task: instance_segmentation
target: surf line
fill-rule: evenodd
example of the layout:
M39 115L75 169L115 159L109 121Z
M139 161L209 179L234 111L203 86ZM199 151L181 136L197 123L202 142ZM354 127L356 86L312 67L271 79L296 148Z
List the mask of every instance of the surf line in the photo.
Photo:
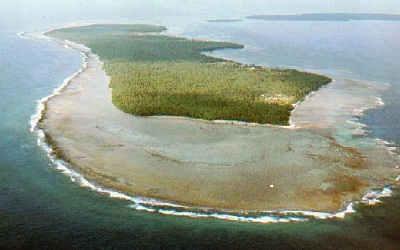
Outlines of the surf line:
M222 213L211 208L201 207L190 207L173 203L145 197L132 197L117 191L106 189L91 183L85 179L83 175L68 167L68 162L56 156L51 145L46 142L46 134L40 126L40 122L46 111L46 104L49 100L58 95L73 82L73 80L86 70L91 54L77 48L84 48L90 51L86 46L68 41L62 41L44 36L44 32L39 35L31 35L27 33L20 33L19 36L24 38L39 39L58 43L66 48L81 53L82 57L82 68L63 81L60 86L53 90L51 94L37 101L36 113L32 115L29 122L30 126L30 132L34 133L38 136L37 145L45 151L53 166L59 171L69 177L71 181L76 183L83 187L88 188L99 193L107 195L112 198L122 199L134 203L127 206L136 210L162 214L167 215L182 216L194 218L211 218L243 222L264 223L264 224L275 223L305 222L311 219L324 219L343 218L348 214L356 212L353 207L354 203L350 203L345 210L336 213L308 211L263 211L251 213L232 212ZM374 199L390 194L391 193L386 188L381 192L375 191Z
M349 125L353 126L352 131L355 136L366 137L370 135L372 131L368 130L368 126L360 122L361 117L364 115L365 111L376 109L385 105L381 97L376 97L375 104L370 106L353 110L353 114L354 113L350 119L346 121ZM372 190L365 195L361 198L362 203L370 205L374 205L381 202L379 199L381 197L392 197L393 191L388 187L384 187L382 191L380 192ZM378 138L372 138L368 137L369 140L384 148L388 150L389 154L400 158L400 156L397 145L393 142L391 142ZM400 182L400 175L398 175L395 180L395 182ZM400 170L400 164L394 167Z

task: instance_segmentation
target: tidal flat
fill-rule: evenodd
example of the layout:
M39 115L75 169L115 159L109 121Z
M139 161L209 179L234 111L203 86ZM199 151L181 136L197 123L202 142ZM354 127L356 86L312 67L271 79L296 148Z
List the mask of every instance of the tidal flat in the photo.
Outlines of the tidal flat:
M377 93L381 90L375 84L341 80L336 80L307 98L291 114L291 127L275 126L241 126L208 122L176 117L139 117L122 112L113 105L109 85L110 79L103 69L103 62L86 47L70 42L62 42L88 55L87 68L70 82L62 92L48 101L41 125L56 152L73 168L77 170L88 180L99 185L134 196L150 197L195 207L211 207L217 210L243 211L287 210L341 211L350 203L362 197L369 189L386 186L395 180L398 158L392 156L387 150L360 136L358 143L349 145L340 136L354 129L347 121L361 109L376 105L376 98L371 98L372 93ZM329 105L332 101L346 105ZM323 120L323 125L316 122ZM326 99L335 96L334 100Z

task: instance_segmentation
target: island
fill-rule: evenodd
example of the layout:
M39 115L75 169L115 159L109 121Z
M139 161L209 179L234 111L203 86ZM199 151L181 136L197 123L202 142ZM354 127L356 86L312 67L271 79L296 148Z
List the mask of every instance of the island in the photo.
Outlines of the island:
M217 22L225 23L229 23L240 22L244 21L241 19L211 19L206 21L212 23L214 22L219 23Z
M98 55L105 64L105 70L111 77L111 83L113 102L117 107L125 112L142 116L163 115L184 116L208 120L235 120L249 122L288 125L289 117L294 104L302 100L309 92L313 91L330 82L330 78L324 76L287 69L267 69L253 65L244 65L205 55L201 52L209 52L219 49L233 49L242 48L242 45L226 42L203 41L163 35L158 32L165 31L165 27L121 25L93 25L89 27L81 27L55 30L45 34L59 39L67 39L90 47L94 53Z
M367 20L374 21L400 21L400 15L386 14L359 13L305 13L307 14L291 15L254 15L245 17L248 19L256 19L268 21L369 21Z
M79 172L91 183L132 196L154 198L170 204L179 204L187 210L208 209L225 213L236 212L289 211L341 211L373 189L381 188L393 182L397 172L395 168L399 160L384 148L357 133L352 135L358 142L342 140L343 133L353 133L353 125L348 122L361 108L376 105L376 97L383 86L372 83L347 80L333 80L325 76L288 69L273 69L243 64L205 55L200 52L221 49L238 49L244 46L228 42L203 41L163 35L165 27L148 25L111 25L107 24L60 28L45 33L46 37L83 53L85 60L83 69L73 76L62 90L45 102L44 113L39 124L54 157L61 159L72 169Z

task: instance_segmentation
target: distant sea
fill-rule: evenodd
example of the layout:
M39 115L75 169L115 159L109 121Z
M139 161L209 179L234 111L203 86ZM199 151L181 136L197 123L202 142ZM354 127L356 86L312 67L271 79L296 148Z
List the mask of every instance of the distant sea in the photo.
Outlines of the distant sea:
M152 248L216 248L324 249L352 248L377 249L397 249L400 241L400 191L393 187L395 195L390 198L383 198L381 204L373 206L360 205L355 207L357 212L349 215L344 219L318 220L302 223L276 224L265 224L171 216L132 210L129 202L111 198L81 187L55 169L42 149L38 147L36 135L29 132L29 121L36 110L36 101L48 95L69 76L80 69L82 62L80 54L53 43L21 38L16 33L60 25L62 21L52 23L10 25L6 23L1 24L0 39L0 249L65 248ZM167 18L155 24L165 24L169 29L167 33L186 37L237 42L245 45L245 49L217 51L212 55L247 63L252 63L273 67L288 67L319 72L335 77L390 83L391 87L389 91L382 93L383 107L366 112L360 121L366 124L371 132L370 137L377 138L400 145L400 74L398 62L400 54L400 23L388 21L318 22L272 22L245 19L241 22L209 22L201 18ZM153 23L148 19L138 20L131 21Z

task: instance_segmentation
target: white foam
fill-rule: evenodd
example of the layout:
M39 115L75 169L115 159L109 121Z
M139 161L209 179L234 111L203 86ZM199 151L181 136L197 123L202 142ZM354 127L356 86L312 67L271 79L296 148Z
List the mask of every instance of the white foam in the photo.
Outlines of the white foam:
M36 39L38 38L38 34L36 34L37 32L35 29L34 31L28 32L23 32L17 33L17 36L21 38L28 39ZM41 36L41 33L40 34ZM37 35L34 35L35 34Z
M215 213L209 214L192 212L184 211L179 211L160 209L158 212L165 215L182 216L194 218L212 218L224 220L244 222L263 223L263 224L274 223L282 223L297 222L301 222L308 221L308 218L290 217L283 217L278 215L276 216L269 216L265 215L257 217L241 216L232 215Z
M393 195L393 191L389 188L391 187L385 187L381 190L383 191L372 191L368 192L364 197L363 195L361 202L365 204L372 205L374 205L378 203L381 203L381 199L380 201L379 198L386 197L390 197Z
M352 120L347 120L347 123L351 124L358 127L364 127L362 128L368 127L368 126L357 121L355 121L359 119L350 119Z
M365 128L368 126L359 122L358 123L359 118L363 115L365 111L377 108L377 107L384 106L385 104L382 99L381 97L375 97L375 103L366 107L355 109L353 111L352 119L347 120L348 123L354 125L358 127Z
M346 210L336 213L319 212L309 211L263 211L260 216L242 216L224 213L214 212L210 213L200 212L196 210L211 211L207 208L201 208L191 207L144 197L132 197L122 193L97 186L88 181L79 173L67 167L67 163L61 159L58 159L49 145L45 143L45 134L38 124L43 115L47 101L55 96L60 94L71 82L75 78L85 70L88 66L88 55L79 49L81 48L90 51L87 47L67 41L63 42L41 35L39 36L32 36L29 38L37 38L58 43L71 50L79 51L82 55L82 68L72 75L63 81L61 85L54 90L49 96L43 98L37 102L36 113L31 117L30 124L30 131L37 134L38 140L38 144L46 153L55 168L64 174L70 177L71 181L76 183L83 187L88 188L99 193L107 195L110 197L133 202L129 207L138 211L155 212L166 215L182 216L194 218L213 218L225 220L260 223L278 223L301 222L308 221L310 217L320 219L339 218L343 218L350 213L354 213L353 204L349 204ZM374 194L372 200L376 200L380 197L389 197L392 193L390 189L385 189L378 195ZM297 128L293 123L289 126L279 126L286 128ZM316 92L312 92L304 98L308 98ZM26 33L21 33L21 36L27 37ZM233 121L214 121L224 123ZM181 209L187 211L177 211L173 209ZM240 125L244 122L236 122ZM73 48L69 44L74 44ZM396 179L400 180L400 176ZM295 103L296 106L300 103Z
M398 148L394 146L396 145L395 144L394 142L390 142L380 139L373 139L376 143L386 148L390 154L394 156L399 156L400 158L400 155L396 152Z
M382 99L383 98L377 97L376 100L375 104L379 107L380 106L384 106L385 104Z
M376 97L375 104L365 108L357 109L353 110L353 115L351 119L347 120L347 124L348 123L354 126L354 130L353 128L352 131L354 135L365 136L371 134L371 131L367 129L369 127L365 124L363 124L359 122L360 117L361 117L366 110L370 110L385 105L381 97ZM389 142L378 138L374 139L371 139L380 145L386 148L391 155L399 156L400 157L396 152L397 148L393 142Z
M21 32L17 34L18 37L26 39L30 37L25 36L27 35L25 34L28 32Z
M82 68L80 69L69 77L64 80L60 86L53 90L53 92L49 95L37 101L36 112L35 114L31 116L31 118L29 122L30 126L30 131L32 132L39 131L38 126L39 122L43 116L44 111L46 106L46 104L49 100L58 95L70 84L72 80L78 76L87 68L88 64L88 56L84 53L80 51L79 52L81 53L82 57ZM42 138L43 140L44 136L43 130L42 133L38 132ZM71 48L69 48L73 50L75 49Z
M346 210L335 214L333 215L335 216L330 218L341 218L343 219L347 214L354 213L356 212L353 207L353 203L351 203L347 206Z
M153 212L156 212L156 210L151 208L149 208L145 206L138 204L134 204L129 206L129 207L133 208L139 211Z
M355 213L356 212L353 207L353 203L350 203L344 211L342 211L335 213L323 212L309 211L293 210L294 211L289 210L280 212L287 215L294 214L298 214L313 217L317 219L326 219L339 218L343 219L347 214Z

